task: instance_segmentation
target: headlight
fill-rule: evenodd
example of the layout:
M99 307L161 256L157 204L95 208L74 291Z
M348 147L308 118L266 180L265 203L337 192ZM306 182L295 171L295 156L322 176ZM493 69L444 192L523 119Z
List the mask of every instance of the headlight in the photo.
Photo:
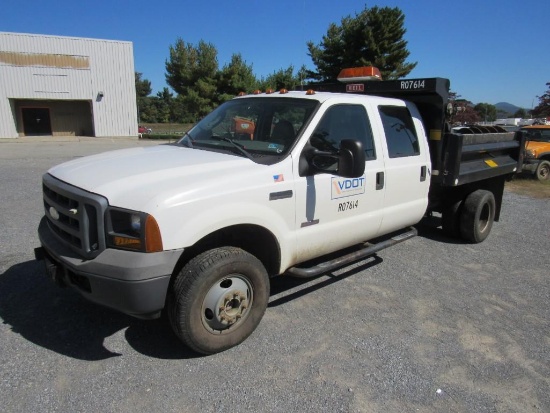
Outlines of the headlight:
M534 152L531 150L526 150L525 153L525 157L528 158L534 158L536 157Z
M153 216L146 213L128 210L114 207L110 207L107 212L106 221L107 246L113 248L138 251L147 252L158 252L163 250L162 240L159 228L157 223Z

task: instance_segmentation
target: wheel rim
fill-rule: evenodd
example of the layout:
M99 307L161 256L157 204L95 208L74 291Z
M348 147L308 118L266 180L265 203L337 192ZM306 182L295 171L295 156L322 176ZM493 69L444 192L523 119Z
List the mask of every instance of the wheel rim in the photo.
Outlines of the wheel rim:
M478 223L479 232L482 233L486 230L488 226L490 221L491 211L491 207L489 203L485 203L482 208L479 219L479 225Z
M224 278L213 284L205 296L202 306L202 321L204 326L212 332L219 333L223 333L233 329L244 322L248 315L253 299L253 291L252 286L248 280L241 275L235 274Z
M544 165L539 171L539 177L542 179L548 179L548 178L550 174L550 166L546 165Z

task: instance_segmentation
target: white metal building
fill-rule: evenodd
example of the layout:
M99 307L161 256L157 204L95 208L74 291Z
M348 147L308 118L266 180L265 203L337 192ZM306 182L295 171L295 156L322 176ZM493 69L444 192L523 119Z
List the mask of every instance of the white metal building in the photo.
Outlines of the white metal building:
M137 117L133 49L132 42L0 32L0 138L11 138L40 135L97 136L137 136Z

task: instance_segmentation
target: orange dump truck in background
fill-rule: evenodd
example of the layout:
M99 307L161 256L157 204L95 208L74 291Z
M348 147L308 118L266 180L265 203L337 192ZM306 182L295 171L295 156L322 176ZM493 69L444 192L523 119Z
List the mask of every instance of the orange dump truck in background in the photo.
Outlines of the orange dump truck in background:
M543 181L550 179L550 125L532 125L520 128L526 133L526 143L523 167L523 171L531 172L538 180Z

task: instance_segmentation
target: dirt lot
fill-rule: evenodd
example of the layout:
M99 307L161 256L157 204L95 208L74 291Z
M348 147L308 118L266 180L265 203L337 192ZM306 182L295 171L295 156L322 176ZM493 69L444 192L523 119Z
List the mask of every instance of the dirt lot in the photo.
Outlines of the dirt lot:
M77 142L0 143L0 228L0 396L2 412L130 412L151 411L174 412L225 412L229 411L286 412L550 412L550 263L548 246L550 215L548 198L535 198L515 191L533 183L516 181L506 190L501 220L484 243L472 246L444 236L434 220L419 225L419 236L350 267L305 282L283 277L273 280L269 308L257 331L240 346L215 356L201 357L182 347L164 321L142 321L93 305L69 289L59 289L46 278L44 268L33 259L33 248L38 246L36 229L42 213L41 176L50 166L75 157L121 147L154 144L146 141L96 140Z

